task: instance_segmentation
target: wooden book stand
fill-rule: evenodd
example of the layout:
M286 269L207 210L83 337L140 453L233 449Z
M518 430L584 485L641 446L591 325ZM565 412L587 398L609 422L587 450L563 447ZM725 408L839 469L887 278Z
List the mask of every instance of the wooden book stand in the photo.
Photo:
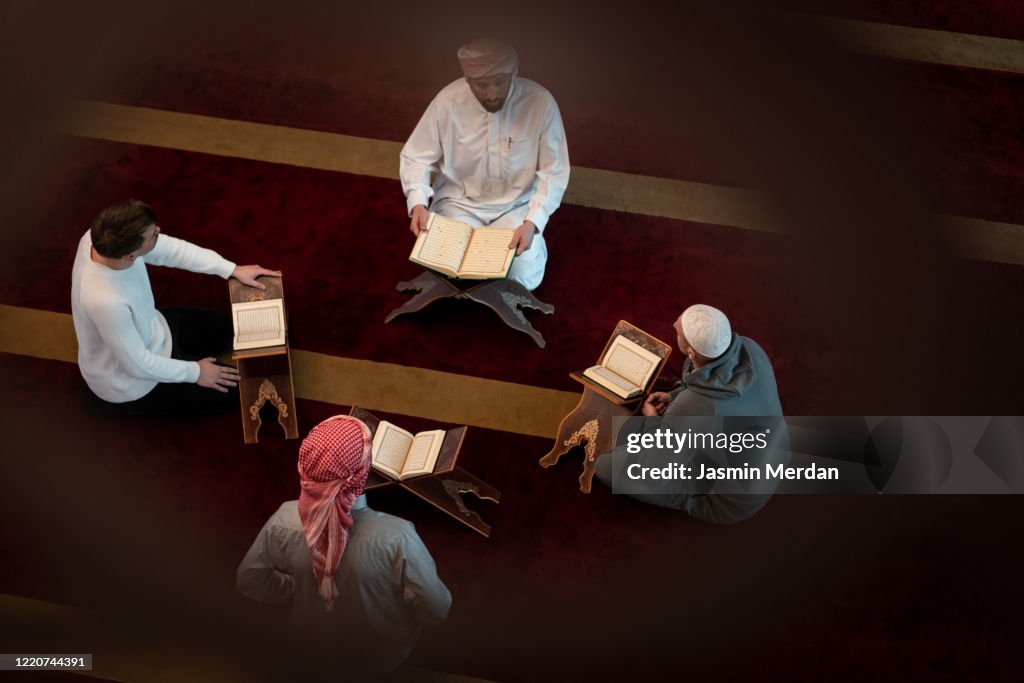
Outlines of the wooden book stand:
M479 498L499 502L502 493L455 464L468 427L462 426L447 431L433 473L399 481L371 469L364 489L368 491L395 485L410 492L431 505L486 537L490 536L491 526L485 523L478 513L467 508L460 497L464 493L471 493ZM350 415L364 422L374 435L381 419L365 410L353 405Z
M568 376L583 385L583 394L577 406L561 421L553 448L538 461L543 468L552 467L570 448L585 442L585 454L583 470L579 480L582 493L590 493L597 455L612 449L617 435L613 430L611 418L632 416L640 410L671 353L671 347L625 321L619 321L598 360L598 365L603 362L610 345L620 334L655 354L661 359L657 368L648 381L641 395L630 399L623 399L583 375L582 371L574 371Z
M245 444L256 443L262 422L259 412L268 400L278 410L278 421L284 431L286 440L298 438L295 397L292 379L289 344L235 351L231 354L240 375L239 389L244 439ZM265 291L248 286L233 278L229 280L230 299L233 304L264 300L283 299L283 283L281 277L262 276L259 281L266 285Z
M454 280L443 277L432 271L426 271L414 279L397 283L398 291L412 291L416 294L408 301L387 314L384 323L390 323L396 316L419 311L435 301L448 298L471 300L488 306L509 326L530 336L541 349L546 343L543 337L524 316L523 309L527 308L539 310L544 314L554 313L554 306L541 302L519 282L512 280Z

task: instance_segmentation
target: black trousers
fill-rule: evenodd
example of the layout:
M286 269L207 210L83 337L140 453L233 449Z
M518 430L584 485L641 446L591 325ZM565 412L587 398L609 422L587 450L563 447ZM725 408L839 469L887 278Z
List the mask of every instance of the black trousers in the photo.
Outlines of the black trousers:
M237 386L224 393L192 383L168 383L160 382L146 395L134 401L119 403L108 402L95 395L87 385L82 390L82 407L86 413L99 416L154 415L173 416L195 416L222 413L239 410L239 396ZM194 361L216 356L232 350L233 328L230 316L213 310L198 308L173 307L160 309L170 328L172 339L171 357L179 360Z

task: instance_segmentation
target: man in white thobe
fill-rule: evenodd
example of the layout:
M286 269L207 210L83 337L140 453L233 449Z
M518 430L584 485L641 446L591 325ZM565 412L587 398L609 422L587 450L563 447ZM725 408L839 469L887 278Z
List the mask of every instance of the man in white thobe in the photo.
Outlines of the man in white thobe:
M542 281L548 256L543 233L551 215L558 207L568 183L570 168L564 131L558 107L550 93L535 82L517 76L519 59L513 47L487 38L469 43L457 52L464 77L446 86L432 101L400 153L400 174L414 236L426 229L428 205L431 212L472 225L517 228L509 247L517 249L509 277L533 291Z

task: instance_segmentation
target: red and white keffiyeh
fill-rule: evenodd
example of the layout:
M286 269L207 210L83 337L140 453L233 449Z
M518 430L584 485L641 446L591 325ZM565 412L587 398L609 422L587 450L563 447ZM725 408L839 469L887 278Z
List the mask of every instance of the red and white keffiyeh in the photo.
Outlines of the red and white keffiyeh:
M334 416L313 428L300 447L298 465L301 487L298 510L312 558L313 570L318 583L318 591L329 612L337 594L334 576L347 543L353 520L351 514L352 505L363 491L370 468L372 439L368 427L358 419L348 416Z
M515 74L518 70L519 60L515 49L509 45L495 39L485 38L475 40L459 49L457 54L464 76L468 78L483 78L501 74Z

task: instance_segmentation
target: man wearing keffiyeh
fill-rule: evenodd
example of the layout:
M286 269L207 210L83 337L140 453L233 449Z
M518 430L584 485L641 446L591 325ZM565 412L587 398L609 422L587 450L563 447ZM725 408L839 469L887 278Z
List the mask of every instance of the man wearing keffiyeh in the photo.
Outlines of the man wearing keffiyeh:
M263 528L237 570L237 586L244 595L260 602L292 604L292 625L304 632L359 634L347 641L376 666L371 667L378 673L393 669L411 653L423 624L439 623L446 617L451 601L450 593L438 577L433 559L409 522L368 508L363 493L371 461L371 433L364 423L349 416L335 416L315 426L300 447L298 467L301 489L299 500L284 503Z
M519 58L513 47L493 39L479 39L459 48L457 56L464 76L444 88L429 105L401 152L400 175L414 236L426 229L428 211L478 227L484 226L517 228L509 246L517 251L508 277L532 290L542 282L548 253L543 233L550 217L558 207L568 183L570 170L566 139L559 111L552 94L536 83L518 76Z

